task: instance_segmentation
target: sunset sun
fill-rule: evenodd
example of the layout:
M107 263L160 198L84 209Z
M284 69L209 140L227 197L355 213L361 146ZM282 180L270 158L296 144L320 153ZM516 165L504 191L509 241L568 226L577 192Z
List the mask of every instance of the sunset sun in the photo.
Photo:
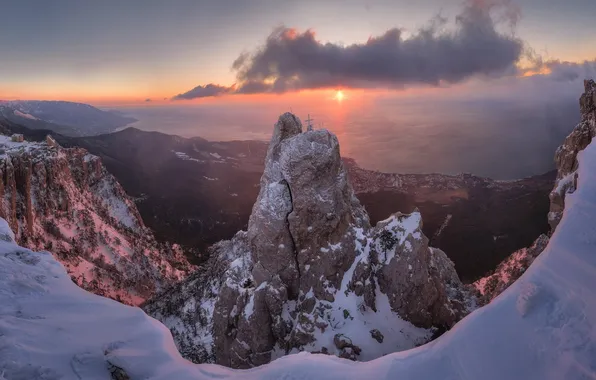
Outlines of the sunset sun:
M342 102L343 98L344 100L344 95L343 91L339 90L336 93L335 98L338 102Z

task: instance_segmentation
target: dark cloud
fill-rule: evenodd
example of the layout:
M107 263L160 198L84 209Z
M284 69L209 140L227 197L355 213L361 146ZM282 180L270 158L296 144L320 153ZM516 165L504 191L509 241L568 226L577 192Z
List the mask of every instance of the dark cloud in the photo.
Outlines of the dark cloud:
M523 52L523 42L512 34L498 31L497 24L507 21L513 30L519 17L518 10L500 1L476 0L467 2L461 13L455 18L455 29L446 30L447 19L438 16L427 26L408 38L404 38L404 32L397 28L389 30L380 36L372 37L365 43L346 46L318 41L312 29L301 33L293 29L282 27L276 29L267 39L264 45L252 54L242 53L231 66L237 72L238 92L243 93L266 92L283 92L291 90L337 86L361 87L366 86L384 86L392 87L413 84L423 84L456 83L478 74L492 75L505 72L518 62Z
M186 100L207 97L212 97L224 94L233 91L233 86L230 87L222 86L215 84L208 84L204 86L200 85L187 92L179 94L173 97L174 100Z
M146 100L145 98L145 102L150 102L153 100L151 98L147 98Z
M280 93L293 90L338 87L364 88L369 87L401 88L414 85L438 85L458 83L473 77L494 79L520 76L526 72L516 67L521 58L526 58L538 68L543 68L551 73L553 80L570 80L582 75L580 69L573 64L555 61L543 62L540 56L515 35L515 29L520 17L520 9L506 0L467 0L459 14L455 17L453 25L449 25L449 20L439 15L434 18L423 28L408 36L399 28L390 29L380 36L371 37L364 43L347 45L320 42L312 30L300 32L290 28L280 27L274 30L262 46L252 52L244 52L232 63L232 69L236 74L236 85L229 87L213 84L197 87L186 93L177 95L174 99L191 99L230 93ZM593 66L587 65L584 71Z

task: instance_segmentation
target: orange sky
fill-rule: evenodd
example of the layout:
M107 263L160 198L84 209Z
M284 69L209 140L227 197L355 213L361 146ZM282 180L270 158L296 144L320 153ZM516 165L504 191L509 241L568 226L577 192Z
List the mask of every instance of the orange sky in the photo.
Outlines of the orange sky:
M148 97L152 104L168 103L167 99L201 85L212 83L228 86L236 81L230 66L242 51L252 51L263 43L274 27L283 24L302 30L313 28L321 41L346 45L365 41L371 36L377 36L394 27L402 28L406 34L424 26L439 11L453 22L463 0L420 1L402 0L344 0L340 2L308 0L292 2L274 2L263 0L244 2L221 1L205 2L144 2L132 0L105 7L103 2L85 2L69 0L54 3L43 0L22 0L3 4L3 14L12 16L4 19L0 42L3 47L0 63L0 99L39 99L79 101L94 104L143 104ZM522 17L517 26L517 35L546 59L577 61L596 59L596 25L593 21L596 4L593 0L513 0L522 8ZM216 102L292 100L294 94L268 97L259 95L198 99L193 102ZM309 93L300 96L315 96Z

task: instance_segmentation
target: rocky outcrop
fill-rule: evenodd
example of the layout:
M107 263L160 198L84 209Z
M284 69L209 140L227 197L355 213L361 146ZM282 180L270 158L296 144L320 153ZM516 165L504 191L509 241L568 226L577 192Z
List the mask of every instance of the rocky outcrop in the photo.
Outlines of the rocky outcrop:
M513 253L496 268L493 273L476 281L474 285L480 293L479 303L483 305L489 303L517 280L530 266L537 257L546 247L549 241L549 237L543 234L538 237L532 246L528 248L524 248Z
M159 290L183 278L193 268L188 263L179 247L156 242L150 230L145 227L135 205L112 175L107 172L100 159L79 148L65 149L54 143L12 142L8 136L0 136L0 216L7 220L20 245L36 250L50 250L65 267L75 283L87 290L130 304L139 304Z
M551 205L548 218L553 232L561 219L564 208L565 194L574 192L577 185L578 153L587 147L596 134L596 83L592 80L584 80L585 91L582 95L579 102L581 115L581 120L564 142L557 150L555 155L555 159L557 170L557 181L555 187L550 195Z
M431 248L421 230L422 220L418 211L408 215L398 213L372 227L350 184L342 161L337 138L327 130L303 132L301 123L293 114L285 113L277 122L268 150L259 193L250 218L247 231L214 246L207 267L145 306L146 311L169 326L181 352L189 359L198 362L212 362L236 368L246 368L261 365L281 355L300 350L333 354L355 360L369 360L388 353L410 348L428 341L437 328L449 328L470 311L475 302L459 280L451 262L441 250Z

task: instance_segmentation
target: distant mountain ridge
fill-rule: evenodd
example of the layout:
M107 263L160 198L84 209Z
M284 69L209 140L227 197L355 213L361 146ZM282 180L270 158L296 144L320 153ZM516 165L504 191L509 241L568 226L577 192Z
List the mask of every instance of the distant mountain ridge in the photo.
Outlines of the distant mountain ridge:
M78 136L97 135L112 132L138 120L118 113L102 110L87 104L61 101L14 100L16 101L0 101L0 116L32 129L48 129L67 136Z

